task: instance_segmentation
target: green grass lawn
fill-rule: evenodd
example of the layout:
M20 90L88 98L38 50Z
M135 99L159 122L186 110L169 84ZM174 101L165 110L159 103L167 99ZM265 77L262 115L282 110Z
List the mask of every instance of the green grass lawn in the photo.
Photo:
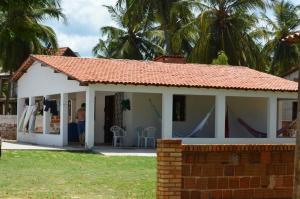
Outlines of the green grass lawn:
M112 157L102 156L98 154L86 153L56 152L44 151L5 151L0 160L0 198L86 198L90 199L97 198L151 198L155 198L156 178L156 159L151 157Z

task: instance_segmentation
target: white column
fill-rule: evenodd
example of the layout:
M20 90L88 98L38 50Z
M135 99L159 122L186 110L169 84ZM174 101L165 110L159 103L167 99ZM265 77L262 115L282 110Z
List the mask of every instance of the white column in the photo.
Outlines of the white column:
M277 121L277 125L278 129L281 129L282 127L283 111L283 108L284 104L282 100L280 100L278 101L277 110L277 117L278 115L277 119L278 117Z
M169 93L163 93L162 96L162 139L168 139L172 138L172 134L173 116L173 94Z
M19 129L19 123L22 112L23 113L25 106L25 99L21 98L23 99L18 98L17 101L17 141L19 141L19 132L21 132L21 129Z
M29 106L31 106L35 105L35 97L30 97L29 100Z
M267 129L268 137L272 139L278 138L277 137L277 98L275 97L270 97L268 98L267 107Z
M94 145L94 121L95 117L94 112L95 114L95 90L91 89L93 88L88 87L86 93L86 124L85 141L85 145L87 149L91 149Z
M30 97L29 100L29 106L34 106L35 104L35 97ZM31 124L30 126L31 122L31 118L29 122L29 123L28 127L29 125L28 131L29 133L33 133L34 129L34 128Z
M66 93L61 93L60 108L60 134L62 138L62 146L64 146L68 144L68 94Z
M44 111L45 110L45 106L44 105L43 110L43 134L48 134L49 132L51 119L51 115L50 110L46 111L48 112ZM49 96L44 96L44 99L47 100L49 99Z
M3 84L3 79L0 78L0 98L4 96L2 96Z
M226 109L226 96L220 94L215 96L215 138L220 139L225 139L225 127Z

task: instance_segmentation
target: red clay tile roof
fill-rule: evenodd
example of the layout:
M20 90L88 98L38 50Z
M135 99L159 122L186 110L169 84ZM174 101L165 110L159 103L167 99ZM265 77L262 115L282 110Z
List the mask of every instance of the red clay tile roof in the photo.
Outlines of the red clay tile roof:
M294 33L289 35L282 39L281 40L281 41L291 43L295 43L300 42L300 32L296 32Z
M85 84L101 83L104 84L120 84L143 85L186 87L232 89L255 90L278 91L286 91L293 92L297 91L297 83L278 77L257 71L246 67L234 66L225 66L194 64L172 64L150 61L123 60L90 58L69 57L38 55L32 55L26 60L18 71L14 74L13 79L17 81L36 60L52 68L57 71L65 74L69 77Z

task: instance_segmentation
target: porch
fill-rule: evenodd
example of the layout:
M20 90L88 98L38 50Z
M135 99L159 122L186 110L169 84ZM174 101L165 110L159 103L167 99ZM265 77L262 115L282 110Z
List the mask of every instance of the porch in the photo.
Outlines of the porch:
M33 128L18 129L18 141L47 145L60 146L74 145L78 142L76 126L76 113L82 103L86 103L86 125L85 142L86 148L92 148L96 146L112 146L113 135L109 128L117 124L127 132L122 147L138 147L138 129L152 127L156 128L155 139L164 138L182 139L184 144L248 144L271 143L291 143L295 141L292 134L283 136L277 132L282 128L281 98L288 99L296 99L296 95L292 93L285 93L230 90L226 91L215 89L189 89L169 88L167 93L155 87L116 86L92 85L85 91L31 97L18 99L18 119L23 113L26 105L39 107L36 116ZM57 113L45 111L44 100L55 101L57 108ZM156 146L153 142L147 146Z

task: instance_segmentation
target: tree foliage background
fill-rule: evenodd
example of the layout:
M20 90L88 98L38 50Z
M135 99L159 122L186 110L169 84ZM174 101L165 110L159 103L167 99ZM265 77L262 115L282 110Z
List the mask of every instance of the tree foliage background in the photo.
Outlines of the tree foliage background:
M226 64L234 65L241 65L278 75L282 74L299 64L300 51L298 44L288 45L280 41L282 38L299 30L300 22L300 7L287 0L153 0L117 0L115 6L105 6L117 26L106 26L100 28L101 35L98 42L92 50L96 57L109 58L148 60L160 55L184 55L188 62L197 63L212 64L221 51L227 58ZM46 54L48 48L56 49L58 46L55 32L52 28L43 24L45 20L51 18L66 21L60 5L60 0L0 0L0 66L3 71L14 72L31 53Z
M102 34L102 38L93 50L95 56L100 57L134 59L148 59L150 60L159 55L175 55L179 54L187 57L188 62L210 64L216 59L221 51L228 58L227 63L231 65L241 65L278 75L280 75L294 67L298 66L299 62L299 45L288 45L280 41L286 36L299 30L300 20L300 6L292 3L288 0L183 0L118 0L115 6L107 7L112 18L119 27L103 27L99 30Z

